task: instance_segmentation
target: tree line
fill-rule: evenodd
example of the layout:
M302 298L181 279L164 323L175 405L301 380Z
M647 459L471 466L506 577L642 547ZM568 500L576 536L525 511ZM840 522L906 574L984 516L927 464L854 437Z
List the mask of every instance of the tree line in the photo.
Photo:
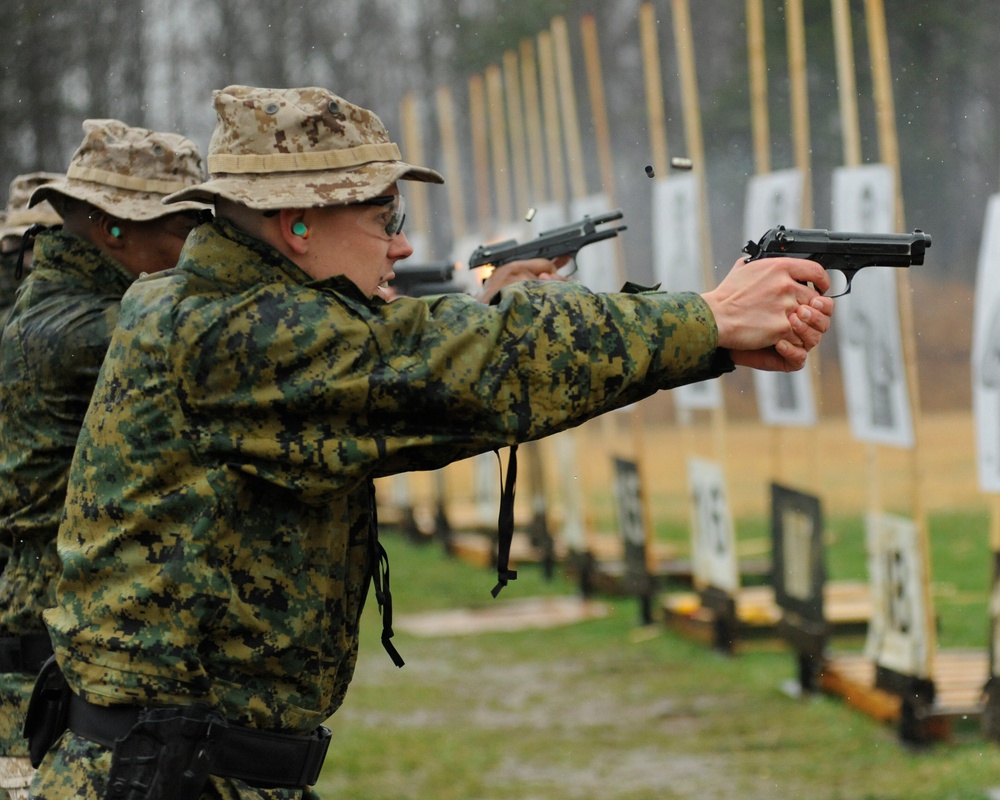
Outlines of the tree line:
M378 112L397 139L400 101L411 90L422 100L427 161L440 168L433 95L440 85L451 85L461 117L468 79L563 16L573 37L584 14L596 17L615 154L617 194L635 232L627 238L627 258L647 263L648 185L640 180L649 149L637 16L640 0L425 0L415 5L387 0L340 0L324 3L282 0L251 4L236 0L157 0L109 3L104 0L11 0L5 5L6 46L0 56L0 186L24 171L61 171L81 138L82 119L113 116L135 125L185 133L206 149L214 120L210 102L211 90L232 83L278 86L322 85ZM933 232L936 241L927 268L937 276L969 280L974 275L984 208L1000 179L1000 67L993 51L1000 29L992 0L885 0L890 46L907 224ZM720 253L739 252L744 184L753 171L744 3L734 0L690 0L704 130L715 253L723 267L731 263ZM807 35L811 132L817 226L826 226L830 170L843 162L830 0L803 0ZM792 166L784 0L764 0L774 169ZM674 143L683 143L680 94L673 55L670 0L653 0L659 24L668 133ZM865 160L877 160L876 130L868 72L863 0L851 0ZM437 237L448 240L445 197L439 192L434 216ZM583 66L579 67L579 97L586 97Z

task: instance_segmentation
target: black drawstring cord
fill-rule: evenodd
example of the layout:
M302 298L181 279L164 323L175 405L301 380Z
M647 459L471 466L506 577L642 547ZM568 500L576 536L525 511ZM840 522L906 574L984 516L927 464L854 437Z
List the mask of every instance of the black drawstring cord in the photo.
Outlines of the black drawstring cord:
M370 506L369 523L369 543L372 581L379 610L382 616L383 628L381 636L382 645L396 666L400 667L404 666L404 661L390 640L394 635L392 628L392 602L388 556L378 537L377 511L374 482L369 481Z
M501 496L498 520L498 559L497 563L498 577L498 583L490 593L495 599L509 581L517 579L517 571L509 569L510 552L512 543L514 526L514 501L517 472L517 444L510 447L510 453L506 484L501 473ZM500 460L499 451L496 451L498 461Z
M46 230L48 226L43 225L39 223L34 223L24 233L21 238L15 270L15 280L19 282L22 278L24 257L27 247L29 241L33 242L34 238L40 233Z

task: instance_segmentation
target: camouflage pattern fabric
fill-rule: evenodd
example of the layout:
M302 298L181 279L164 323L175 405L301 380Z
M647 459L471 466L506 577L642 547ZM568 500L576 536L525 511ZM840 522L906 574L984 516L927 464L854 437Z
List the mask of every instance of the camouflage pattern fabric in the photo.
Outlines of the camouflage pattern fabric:
M61 174L47 172L35 172L17 176L11 181L5 211L0 226L0 251L6 253L19 250L23 234L35 223L49 227L61 224L62 219L49 202L41 202L29 208L31 196L38 187L63 179Z
M274 89L234 85L212 92L218 121L209 146L208 167L211 178L208 182L173 193L165 202L199 200L210 204L217 195L256 209L302 208L352 203L376 197L399 180L443 183L443 178L437 171L403 162L397 143L391 142L386 129L376 113L356 105L326 89L317 87Z
M16 252L14 253L0 253L0 331L1 331L9 315L14 301L17 285L15 278ZM0 540L0 574L2 574L9 555L9 547ZM0 800L5 800L3 791L0 789ZM0 733L0 738L4 734Z
M15 279L15 274L17 255L17 250L10 253L0 253L0 331L7 319L14 302L18 283Z
M34 775L34 771L28 758L19 758L0 756L0 800L28 800L30 783Z
M125 269L82 240L57 230L38 236L32 273L24 281L0 343L0 541L10 555L0 579L0 637L45 632L41 612L55 604L55 587L60 571L55 537L63 508L68 473L76 441L118 313L119 301L133 278ZM0 674L0 755L27 756L27 747L21 735L26 704L35 678L31 674Z
M35 223L50 226L61 223L61 218L48 202L37 203L33 208L27 208L31 193L39 186L62 177L55 173L37 172L17 176L11 181L6 206L0 213L0 331L2 331L14 302L18 283L16 276L18 255L23 234ZM9 548L0 541L0 575L3 571L9 554ZM21 267L25 275L30 270L30 258L26 257ZM1 789L0 800L5 800Z
M0 800L9 800L8 790L18 787L26 788L33 771L27 758L28 754L27 742L21 736L31 690L34 682L34 677L16 673L0 673Z
M83 122L84 138L73 155L64 178L45 182L35 188L29 199L29 207L35 207L44 202L59 204L62 197L73 198L90 204L117 219L136 220L154 220L179 211L203 209L201 204L187 203L166 207L161 202L166 195L200 182L204 176L200 153L194 142L178 134L161 132L129 126L115 119L88 119Z
M73 689L93 703L187 704L207 701L236 724L305 734L326 720L341 704L356 665L359 618L369 585L369 481L375 477L443 465L481 452L548 435L665 388L717 375L716 325L706 304L697 294L595 295L577 283L537 282L509 287L494 307L460 295L434 299L369 300L343 276L316 282L268 246L215 221L192 231L176 269L142 278L129 289L76 451L58 544L63 567L58 606L45 615L62 670ZM50 755L61 769L77 769L62 759L65 745Z

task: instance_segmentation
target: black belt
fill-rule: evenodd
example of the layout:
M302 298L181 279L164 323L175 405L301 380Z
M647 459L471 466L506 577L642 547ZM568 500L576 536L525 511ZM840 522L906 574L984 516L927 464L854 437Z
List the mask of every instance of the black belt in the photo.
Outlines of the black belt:
M43 632L23 634L18 636L0 637L0 673L23 673L31 675L36 675L47 658L52 655L53 649L48 634Z
M239 779L252 786L272 788L301 788L315 784L319 776L331 737L331 731L323 725L304 736L263 730L229 724L226 728L211 769L212 775ZM70 702L68 728L80 736L112 749L116 739L124 738L137 723L143 708L131 705L98 706L73 693Z

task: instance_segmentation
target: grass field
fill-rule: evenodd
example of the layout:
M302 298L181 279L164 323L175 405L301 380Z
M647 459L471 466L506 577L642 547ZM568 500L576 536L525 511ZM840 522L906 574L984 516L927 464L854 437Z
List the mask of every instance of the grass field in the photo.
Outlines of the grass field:
M983 741L974 725L958 726L955 737L918 753L902 747L892 727L874 721L831 696L794 700L780 690L795 673L793 659L780 643L747 643L730 659L660 627L640 628L634 600L610 600L610 617L554 629L440 638L395 637L407 666L397 671L379 645L376 613L369 608L357 675L344 707L330 720L335 735L319 789L322 797L352 799L476 800L509 797L533 800L716 798L985 799L1000 782L1000 749ZM493 574L443 556L436 546L415 546L400 538L388 538L397 615L433 609L483 606L546 593L572 593L573 586L561 579L546 583L536 569L526 568L495 602L489 595ZM967 613L980 622L970 626L969 641L983 638L985 591L970 590L943 610L942 629Z
M407 665L397 671L379 645L377 613L369 607L356 678L343 708L330 720L335 736L318 791L326 798L405 800L486 800L508 797L530 800L729 798L884 800L993 800L1000 797L1000 747L984 741L975 722L957 723L952 738L917 752L901 745L895 727L875 721L835 697L790 698L781 688L797 674L792 654L782 643L771 640L742 642L734 657L725 657L660 625L640 627L638 605L632 599L602 598L612 612L607 617L552 629L425 638L398 632L396 641ZM786 473L785 482L821 485L827 522L827 561L830 578L866 578L862 514L875 496L889 510L905 513L914 499L927 519L932 551L932 589L941 647L987 647L991 505L976 489L969 416L950 412L921 422L921 458L902 453L870 453L852 441L843 423L781 441L753 424L731 424L726 464L740 547L757 553L767 550L766 485L775 464ZM398 536L387 536L397 616L444 609L485 607L547 594L573 595L577 588L561 574L546 582L537 567L526 565L496 601L489 597L495 574L444 556L438 545L415 545ZM687 546L686 493L681 467L692 443L675 429L653 425L643 432L644 453L666 454L662 469L645 460L645 488L659 539L682 550ZM583 434L589 516L598 527L614 528L609 481L594 453L606 439L607 431ZM450 486L461 493L468 478L457 465L449 475ZM835 640L837 650L861 649L861 639Z

